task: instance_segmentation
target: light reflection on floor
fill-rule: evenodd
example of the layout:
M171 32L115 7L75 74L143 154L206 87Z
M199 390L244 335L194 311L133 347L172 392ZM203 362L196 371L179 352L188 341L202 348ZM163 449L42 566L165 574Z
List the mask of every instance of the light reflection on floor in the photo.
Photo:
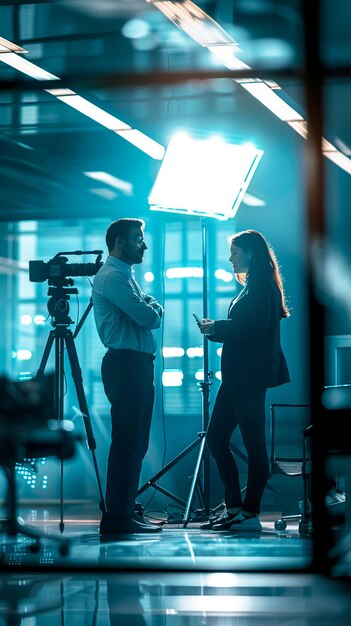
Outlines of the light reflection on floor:
M204 624L215 626L286 626L349 626L351 610L350 581L329 579L310 571L312 548L312 538L300 537L297 526L292 525L283 532L275 531L273 517L262 516L263 532L246 534L203 532L197 524L165 526L161 534L153 535L137 535L101 542L98 533L98 521L91 516L70 515L66 516L63 537L70 540L71 545L67 555L59 555L58 544L47 536L36 553L31 552L32 541L27 538L2 536L0 586L0 617L8 624L21 624L25 626L65 624L69 626L91 624L117 626L189 626ZM49 511L27 511L25 521L48 533L58 534L59 518Z
M327 580L317 575L308 574L206 573L164 573L111 573L89 574L68 572L61 575L26 574L18 575L11 574L0 579L0 617L6 619L6 623L27 625L63 623L67 625L106 624L113 626L153 626L209 624L213 626L239 625L276 626L345 626L350 624L351 599L349 586L344 582Z

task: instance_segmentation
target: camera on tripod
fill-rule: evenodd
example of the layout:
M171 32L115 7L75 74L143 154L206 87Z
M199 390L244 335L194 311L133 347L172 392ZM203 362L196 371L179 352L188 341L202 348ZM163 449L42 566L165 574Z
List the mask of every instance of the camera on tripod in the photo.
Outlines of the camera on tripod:
M101 260L103 251L101 250L85 251L78 250L69 252L58 252L49 262L29 260L29 280L32 282L43 282L48 279L49 288L48 293L51 297L48 302L47 307L52 320L52 325L68 325L74 323L69 316L69 304L70 294L77 294L79 291L71 286L75 285L71 276L76 276L83 277L95 275L103 264ZM86 254L93 254L98 255L94 263L68 263L68 259L66 255L83 255Z
M32 282L43 282L47 279L51 285L62 284L65 278L71 276L78 276L82 277L95 275L103 264L101 258L103 251L99 250L89 251L84 251L78 250L71 252L58 252L52 259L47 262L33 260L29 262L29 280ZM98 255L94 263L68 263L67 257L62 255L82 255L84 254L94 254Z

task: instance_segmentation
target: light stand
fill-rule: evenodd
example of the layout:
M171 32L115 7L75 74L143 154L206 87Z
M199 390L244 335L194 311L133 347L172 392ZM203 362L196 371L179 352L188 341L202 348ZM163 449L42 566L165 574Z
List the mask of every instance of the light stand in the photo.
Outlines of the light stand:
M203 483L202 490L203 494L204 514L210 516L210 463L209 452L206 446L206 436L210 418L209 415L209 399L212 374L209 370L208 339L204 334L203 341L203 373L204 377L203 381L199 383L202 395L202 428L200 448L190 489L183 519L183 528L187 525L190 520L190 512L196 486L200 476L201 465L203 465ZM208 290L207 271L207 241L206 218L202 216L202 253L203 275L203 319L207 318L208 314L207 297Z
M157 178L148 198L151 210L198 216L202 217L203 310L203 317L207 319L207 240L206 217L226 220L235 215L263 154L263 150L258 150L250 144L238 144L228 143L217 136L211 138L203 137L192 138L188 133L182 132L174 136L165 153ZM194 493L197 488L204 514L208 517L210 513L210 461L209 452L206 446L206 438L209 421L209 399L212 374L209 370L208 339L204 335L203 342L203 381L199 384L202 395L202 431L198 434L198 438L169 463L164 469L146 483L138 492L139 494L151 485L178 501L180 500L154 483L195 447L200 446L183 519L184 528L189 523ZM203 466L203 481L200 480L200 471ZM245 455L238 455L245 459Z
M138 489L137 495L141 494L148 488L152 486L160 492L174 500L179 504L185 507L185 511L183 519L183 525L186 526L190 520L190 513L193 500L196 490L201 507L204 515L208 517L210 513L210 463L209 452L205 445L206 439L206 434L209 422L209 398L212 374L209 370L208 345L208 339L204 335L203 342L203 364L204 378L203 382L198 383L200 387L202 395L202 430L198 434L198 438L195 440L165 466L162 470L157 473ZM186 502L176 496L158 484L158 480L198 446L200 447L193 477L188 497ZM202 254L203 276L203 318L207 317L207 290L208 286L207 277L207 241L206 218L202 217ZM203 481L200 480L200 471L203 464Z
M61 278L54 281L49 281L49 284L55 282L54 286L49 287L48 293L51 297L48 303L48 308L51 315L51 324L55 329L50 331L37 374L38 379L42 377L53 345L55 344L55 367L54 404L56 412L56 419L62 424L64 417L64 380L65 376L64 363L64 354L66 349L71 367L71 371L76 391L77 397L85 428L87 445L92 454L94 468L97 480L100 499L100 509L106 513L106 509L95 452L96 444L83 385L82 375L74 340L89 312L92 306L91 300L78 326L74 335L68 326L74 323L69 316L69 302L70 294L78 294L78 289L66 286L73 285L73 280L69 278ZM59 527L62 534L64 530L63 511L63 459L61 459L60 476L60 520Z

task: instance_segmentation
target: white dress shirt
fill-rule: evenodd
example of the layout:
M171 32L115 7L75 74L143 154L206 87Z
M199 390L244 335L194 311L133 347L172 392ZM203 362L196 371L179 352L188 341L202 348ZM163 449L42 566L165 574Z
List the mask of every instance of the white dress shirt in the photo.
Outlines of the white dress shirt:
M148 353L155 354L157 345L153 330L160 327L163 310L161 305L151 296L143 293L135 279L132 267L110 254L104 264L94 277L92 295L94 316L97 330L102 343L106 348L135 350Z

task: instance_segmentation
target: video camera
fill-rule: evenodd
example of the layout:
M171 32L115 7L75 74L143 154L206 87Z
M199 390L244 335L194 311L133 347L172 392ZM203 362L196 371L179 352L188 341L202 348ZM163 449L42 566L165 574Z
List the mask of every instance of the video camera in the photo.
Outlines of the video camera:
M56 456L61 459L70 458L75 454L76 442L81 439L74 431L73 423L69 421L56 422L57 409L55 398L55 374L52 373L31 379L19 381L11 380L4 375L0 376L0 465L14 469L14 463L26 461L31 458L40 458L48 456Z
M69 252L58 252L52 259L47 262L33 260L29 262L29 280L32 282L43 282L47 279L51 285L63 283L65 278L69 276L78 276L82 277L95 275L103 264L101 260L103 250L84 251L78 250ZM67 257L62 255L82 255L84 254L93 254L98 255L94 263L68 263Z

